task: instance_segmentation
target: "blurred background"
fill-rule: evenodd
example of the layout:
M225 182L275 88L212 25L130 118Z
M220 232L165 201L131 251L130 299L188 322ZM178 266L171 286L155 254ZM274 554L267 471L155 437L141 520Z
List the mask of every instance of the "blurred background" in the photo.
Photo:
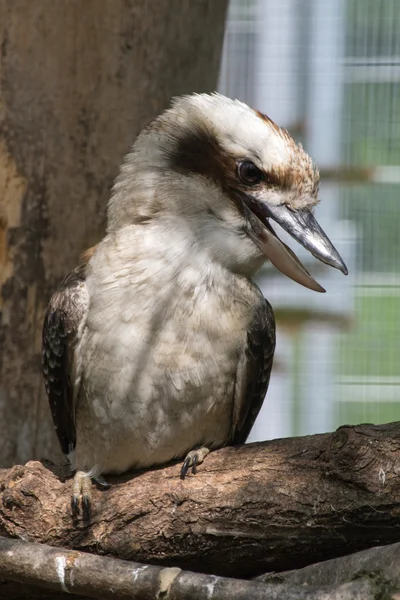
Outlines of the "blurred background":
M321 173L320 204L316 210L317 217L346 262L350 272L347 278L315 260L292 240L285 239L327 291L326 295L311 293L268 268L260 275L259 284L274 308L278 323L277 348L273 375L267 399L251 435L252 440L329 431L340 425L367 422L381 423L400 419L399 395L400 389L400 186L400 1L394 0L230 0L218 89L226 95L238 98L264 112L298 139L319 165Z

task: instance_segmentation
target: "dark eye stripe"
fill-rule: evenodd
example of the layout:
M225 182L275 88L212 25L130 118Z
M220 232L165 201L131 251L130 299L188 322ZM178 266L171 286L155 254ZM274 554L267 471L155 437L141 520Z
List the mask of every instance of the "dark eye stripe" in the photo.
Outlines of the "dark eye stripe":
M204 130L199 129L188 132L179 137L177 146L172 150L167 152L170 168L179 172L199 174L204 176L213 181L223 189L235 189L239 184L248 186L262 183L271 186L284 189L289 186L286 174L272 171L262 172L251 160L243 160L239 162L224 149L220 145L214 136ZM259 181L252 180L252 182L245 183L239 176L239 164L250 163L263 175Z

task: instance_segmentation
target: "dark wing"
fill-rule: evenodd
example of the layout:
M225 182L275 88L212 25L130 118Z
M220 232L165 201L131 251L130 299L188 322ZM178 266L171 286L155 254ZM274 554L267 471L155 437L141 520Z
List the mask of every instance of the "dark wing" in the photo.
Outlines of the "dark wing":
M77 371L75 351L86 317L88 305L88 294L85 282L85 266L83 265L68 275L51 298L44 320L42 343L42 365L46 390L48 397L53 420L63 453L67 454L74 449L76 442L75 415L75 403L79 386L80 377Z
M239 361L235 389L233 421L232 444L238 444L245 443L263 403L269 383L275 347L275 321L272 307L264 298L260 298L260 303L255 307L254 315L247 332L247 345Z

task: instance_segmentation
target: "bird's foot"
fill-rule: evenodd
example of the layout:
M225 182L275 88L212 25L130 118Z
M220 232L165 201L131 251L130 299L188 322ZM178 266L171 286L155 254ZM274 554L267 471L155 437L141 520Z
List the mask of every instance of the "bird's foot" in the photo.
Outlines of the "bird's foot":
M105 489L109 489L110 485L101 475L95 477L91 477L90 472L77 471L73 480L71 502L71 508L72 514L75 518L79 513L80 502L81 503L83 516L84 520L90 520L90 516L92 500L91 490L92 488L92 480Z
M92 482L89 474L83 471L77 471L74 476L72 488L71 505L71 511L73 516L78 516L80 503L81 501L83 517L88 521L90 517L91 501L91 492Z
M205 447L201 447L200 449L194 450L189 452L186 457L182 466L180 474L180 479L184 480L186 476L189 469L191 468L193 474L195 474L197 470L197 466L203 462L206 456L210 453L209 449Z

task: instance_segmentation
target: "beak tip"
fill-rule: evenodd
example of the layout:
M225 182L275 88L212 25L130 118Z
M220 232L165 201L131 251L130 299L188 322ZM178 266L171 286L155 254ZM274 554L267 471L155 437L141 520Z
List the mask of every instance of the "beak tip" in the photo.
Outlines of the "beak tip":
M348 269L346 265L341 257L334 248L333 250L334 250L329 257L330 260L326 260L327 264L341 271L344 275L348 275ZM316 255L316 258L322 259Z
M311 290L320 293L326 293L326 289L325 288L321 286L322 285L311 276L308 277L310 277L310 281L308 285L303 284Z
M348 269L346 265L345 264L341 258L339 262L338 260L337 268L346 276L348 275Z

